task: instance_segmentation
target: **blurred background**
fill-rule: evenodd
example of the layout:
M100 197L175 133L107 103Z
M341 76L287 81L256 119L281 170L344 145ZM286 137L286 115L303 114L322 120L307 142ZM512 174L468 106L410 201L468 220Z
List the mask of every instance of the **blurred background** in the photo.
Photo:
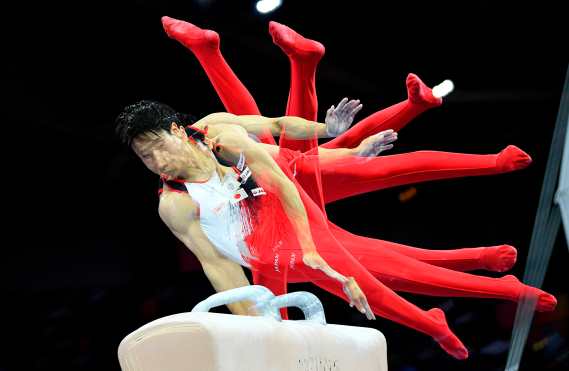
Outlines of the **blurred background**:
M114 119L124 106L141 99L155 99L198 117L224 109L194 56L164 34L159 17L169 15L219 32L222 51L231 67L253 94L264 116L284 115L289 87L289 63L268 33L269 20L281 22L327 46L316 77L321 121L327 108L345 96L362 100L364 107L359 118L406 99L405 78L410 71L417 74L430 86L452 78L457 88L442 107L426 112L400 132L393 154L425 149L483 154L498 152L512 143L530 154L535 162L524 171L496 176L458 179L393 188L333 203L327 208L330 219L353 233L433 249L512 244L518 248L518 262L510 273L522 277L567 66L567 30L563 23L562 2L453 2L283 1L280 7L266 15L256 11L256 1L174 0L101 1L68 3L20 3L8 35L11 65L4 79L11 97L6 103L5 125L16 132L3 141L13 147L10 159L23 159L23 165L5 164L14 178L5 181L12 186L5 198L16 206L8 232L17 232L17 238L4 246L0 267L2 276L3 345L0 360L0 370L119 370L116 350L123 337L153 319L188 310L214 292L193 255L169 232L157 216L157 180L114 136ZM504 370L517 305L497 300L436 298L402 294L425 310L437 305L445 310L450 325L472 354L467 361L456 361L444 353L429 337L383 319L371 322L337 298L312 285L296 284L289 291L307 290L322 298L329 323L375 327L386 335L390 370ZM521 370L567 370L569 363L569 284L567 278L569 255L564 234L560 231L542 289L557 296L559 303L556 312L535 315L523 356ZM301 318L300 312L291 311L293 320Z

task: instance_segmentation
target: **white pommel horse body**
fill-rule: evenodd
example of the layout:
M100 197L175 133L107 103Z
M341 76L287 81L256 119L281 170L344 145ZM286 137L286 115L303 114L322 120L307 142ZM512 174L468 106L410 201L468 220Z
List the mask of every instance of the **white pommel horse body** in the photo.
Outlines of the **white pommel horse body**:
M387 371L387 359L386 338L378 330L369 328L327 324L322 305L316 296L307 292L298 292L274 297L273 293L263 286L253 285L218 293L201 302L189 313L182 313L161 318L145 325L125 337L119 345L118 356L122 371L284 371L299 370L322 371ZM255 301L255 308L262 316L249 316L209 313L209 309L242 300ZM279 308L292 306L297 307L303 311L306 319L298 321L281 319Z

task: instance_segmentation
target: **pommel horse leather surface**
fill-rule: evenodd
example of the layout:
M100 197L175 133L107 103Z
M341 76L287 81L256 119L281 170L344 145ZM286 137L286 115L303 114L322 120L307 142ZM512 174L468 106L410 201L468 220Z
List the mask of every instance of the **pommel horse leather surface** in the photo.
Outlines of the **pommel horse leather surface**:
M119 346L118 355L122 371L287 371L291 370L330 371L387 371L386 341L384 335L376 329L329 324L325 325L307 321L279 321L268 317L244 316L214 313L181 313L156 320L147 324L125 337Z

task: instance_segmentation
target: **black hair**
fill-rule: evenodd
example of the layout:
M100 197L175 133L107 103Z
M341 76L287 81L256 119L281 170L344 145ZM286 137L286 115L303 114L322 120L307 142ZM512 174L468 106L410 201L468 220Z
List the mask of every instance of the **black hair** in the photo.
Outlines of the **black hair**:
M142 100L124 108L115 120L116 124L116 134L120 137L121 141L131 147L133 140L138 136L147 133L151 133L158 135L163 130L169 133L170 127L172 122L185 126L194 122L194 118L188 114L179 113L169 106L159 102L148 100Z

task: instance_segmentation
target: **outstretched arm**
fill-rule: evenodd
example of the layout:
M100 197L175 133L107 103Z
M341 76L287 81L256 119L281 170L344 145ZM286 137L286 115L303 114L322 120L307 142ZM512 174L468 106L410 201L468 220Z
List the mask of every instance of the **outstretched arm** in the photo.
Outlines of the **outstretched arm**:
M161 218L178 239L182 241L198 259L208 279L216 291L220 292L249 285L250 284L241 266L219 254L214 246L201 229L199 221L199 207L188 195L169 192L164 192L161 197L159 207L159 213ZM251 307L255 304L246 300L227 305L231 312L238 315L258 315Z
M284 132L287 137L291 139L299 139L328 138L335 137L348 129L357 113L362 107L357 100L348 101L346 97L338 104L338 108L333 106L329 109L324 123L316 122L293 116L285 116L272 118L256 115L235 115L228 113L214 113L207 116L195 123L202 126L213 126L223 124L235 124L245 129L248 133L258 135L269 133L274 136L279 136Z

